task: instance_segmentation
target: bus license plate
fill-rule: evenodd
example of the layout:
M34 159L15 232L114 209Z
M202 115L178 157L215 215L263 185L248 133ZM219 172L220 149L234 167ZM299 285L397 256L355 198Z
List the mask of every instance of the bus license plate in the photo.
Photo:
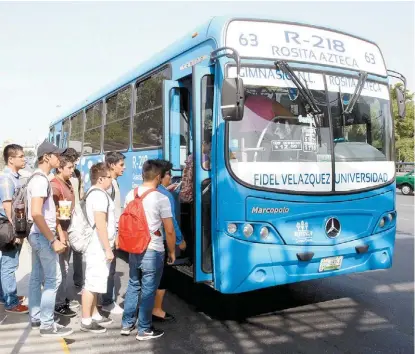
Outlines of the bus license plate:
M336 270L340 269L342 264L343 256L336 256L338 257L333 257L325 258L321 259L320 265L319 268L319 272L329 271Z

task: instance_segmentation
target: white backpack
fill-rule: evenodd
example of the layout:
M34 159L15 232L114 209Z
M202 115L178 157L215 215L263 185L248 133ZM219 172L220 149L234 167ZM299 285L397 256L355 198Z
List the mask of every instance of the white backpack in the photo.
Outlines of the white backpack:
M94 188L94 189L89 190L85 197L77 205L76 203L72 214L70 227L68 229L68 235L69 243L72 249L77 252L81 253L85 253L91 240L96 225L91 226L88 220L86 210L86 200L89 195L94 191L100 191L105 194L108 200L107 213L108 218L109 202L108 195L104 190Z

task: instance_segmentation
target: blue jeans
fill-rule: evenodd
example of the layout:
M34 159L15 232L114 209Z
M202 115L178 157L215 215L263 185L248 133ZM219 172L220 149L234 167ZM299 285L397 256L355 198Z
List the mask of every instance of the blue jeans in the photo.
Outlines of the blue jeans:
M17 293L17 286L15 273L19 265L19 254L20 256L21 244L19 246L0 252L0 300L4 301L6 309L11 309L19 304Z
M32 322L41 322L40 329L48 329L54 324L54 313L56 297L57 292L62 280L58 254L54 252L50 245L48 240L41 234L30 234L28 238L30 244L32 248L32 271L29 286L29 303L30 317ZM43 294L41 287L44 280Z
M107 284L107 292L104 294L102 294L102 305L104 306L111 305L114 301L115 303L115 278L114 280L116 269L116 255L115 248L113 249L114 257L112 261L111 261L108 279Z
M136 323L136 317L137 307L139 307L138 329L138 333L143 333L145 329L150 329L152 324L152 313L156 291L159 285L161 276L163 271L164 259L164 252L159 252L147 249L145 253L141 254L129 254L129 281L125 299L122 323L122 327L130 327Z

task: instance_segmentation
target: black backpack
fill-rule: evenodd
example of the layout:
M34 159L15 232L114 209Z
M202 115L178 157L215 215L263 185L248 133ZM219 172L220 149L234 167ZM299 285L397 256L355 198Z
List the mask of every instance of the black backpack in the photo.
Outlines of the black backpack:
M47 194L47 198L49 198L51 191L51 187L50 182L44 174L40 172L35 172L29 178L26 183L15 189L14 194L12 198L12 210L11 210L13 225L13 230L16 237L23 238L28 235L33 224L33 220L30 219L28 213L29 213L28 208L27 189L28 185L34 176L39 175L43 177L47 180L48 184Z

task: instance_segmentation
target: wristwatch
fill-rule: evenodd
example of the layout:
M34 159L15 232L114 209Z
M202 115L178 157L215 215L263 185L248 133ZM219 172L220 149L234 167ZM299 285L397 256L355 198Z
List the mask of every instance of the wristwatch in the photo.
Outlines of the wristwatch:
M57 240L56 236L53 240L49 241L50 246L54 245L52 244Z

